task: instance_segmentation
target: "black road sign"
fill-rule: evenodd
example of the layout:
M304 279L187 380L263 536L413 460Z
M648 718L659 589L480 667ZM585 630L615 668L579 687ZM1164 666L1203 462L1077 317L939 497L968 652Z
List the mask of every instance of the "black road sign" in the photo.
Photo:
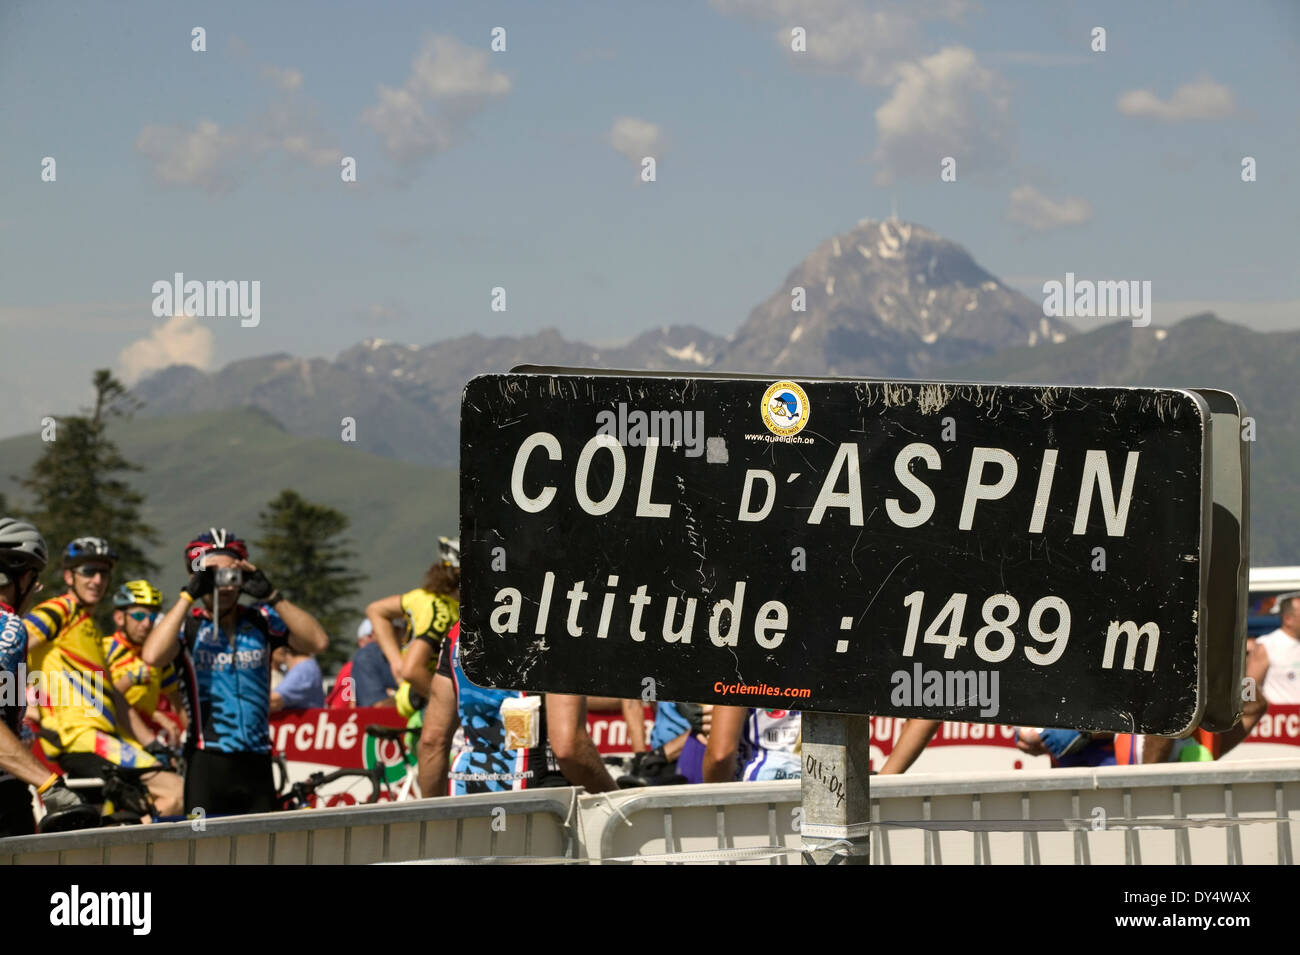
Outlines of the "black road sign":
M592 373L486 375L467 384L462 404L462 660L470 678L486 686L844 713L869 713L1177 735L1198 723L1205 701L1209 414L1205 400L1192 391L653 376Z
M1209 479L1212 501L1208 589L1205 596L1207 612L1207 651L1205 665L1207 676L1206 706L1200 726L1215 732L1224 732L1239 721L1243 706L1241 687L1245 666L1246 623L1249 591L1249 444L1242 439L1242 409L1236 397L1226 391L1193 389L1205 400L1211 413L1211 473Z

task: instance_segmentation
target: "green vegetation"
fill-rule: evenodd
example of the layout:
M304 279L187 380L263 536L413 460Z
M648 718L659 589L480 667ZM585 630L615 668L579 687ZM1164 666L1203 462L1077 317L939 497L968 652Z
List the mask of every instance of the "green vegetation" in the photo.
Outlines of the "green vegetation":
M339 510L349 517L357 558L352 568L370 579L359 598L361 603L416 586L435 553L437 536L458 534L458 473L451 469L436 469L368 454L345 442L292 436L264 411L249 408L168 418L137 418L114 421L109 432L125 458L144 467L131 481L144 498L140 516L157 529L161 544L148 547L145 555L162 566L152 581L163 589L169 604L187 577L182 547L193 535L212 526L225 526L248 538L256 535L258 513L281 488L292 487L306 499ZM30 507L32 497L10 476L27 472L45 448L36 434L0 441L0 457L5 463L0 489L14 508ZM359 616L331 637L353 638Z
M359 594L366 575L356 573L356 555L339 536L348 530L350 521L347 515L333 508L312 503L291 489L284 489L259 516L260 538L253 542L259 568L264 571L278 589L296 604L312 614L331 636L331 646L321 656L321 666L341 664L351 655L351 642L343 638L347 625L357 619L361 612L349 602Z
M157 564L146 555L146 548L158 541L154 529L141 519L142 494L125 479L141 469L130 456L123 455L107 432L111 423L128 420L138 404L106 368L94 372L95 403L81 415L61 416L47 436L21 485L29 494L27 514L45 536L52 558L41 578L49 590L62 591L61 561L56 557L71 540L85 535L106 538L120 557L110 587L157 570Z

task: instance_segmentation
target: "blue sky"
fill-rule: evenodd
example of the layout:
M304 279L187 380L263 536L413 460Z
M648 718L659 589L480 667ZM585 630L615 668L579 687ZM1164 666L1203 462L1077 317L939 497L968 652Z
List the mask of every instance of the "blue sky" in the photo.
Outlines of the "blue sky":
M465 333L526 334L547 326L594 343L621 342L654 325L692 323L728 335L822 239L891 210L964 245L986 269L1038 300L1043 282L1073 270L1079 277L1151 280L1158 323L1204 306L1259 329L1300 327L1300 171L1300 3L1056 3L941 0L870 4L845 0L699 0L695 2L408 3L10 3L0 7L0 316L13 401L0 411L0 435L34 430L41 414L68 411L87 398L90 369L109 364L130 379L177 360L212 368L236 358L278 351L328 357L370 335L420 344ZM180 271L189 279L261 281L261 321L155 318L151 285ZM656 157L657 181L639 182L640 156ZM957 182L940 182L942 156L957 159ZM1257 182L1241 182L1241 157L1256 158ZM356 158L358 182L341 181L343 156ZM807 30L807 52L790 51L794 26ZM507 289L507 311L489 309L494 286ZM206 53L191 50L193 27L205 28ZM1091 50L1093 27L1106 29L1106 52ZM505 52L490 50L493 27L505 28ZM45 156L56 160L56 180L41 181Z

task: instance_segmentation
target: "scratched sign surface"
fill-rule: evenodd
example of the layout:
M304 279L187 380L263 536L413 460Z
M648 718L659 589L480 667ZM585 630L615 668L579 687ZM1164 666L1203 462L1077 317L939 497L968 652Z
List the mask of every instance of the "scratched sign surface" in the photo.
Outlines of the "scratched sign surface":
M819 711L1174 734L1194 725L1204 704L1202 583L1208 414L1204 401L1190 391L656 376L585 373L485 375L467 384L461 408L462 655L471 680L495 687Z

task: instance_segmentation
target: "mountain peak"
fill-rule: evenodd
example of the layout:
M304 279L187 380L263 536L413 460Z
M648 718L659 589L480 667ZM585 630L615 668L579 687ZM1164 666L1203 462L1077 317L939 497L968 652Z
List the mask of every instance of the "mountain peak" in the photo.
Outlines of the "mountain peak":
M1012 345L1033 345L1064 340L1073 330L1062 321L1045 316L1040 307L981 268L964 248L923 226L891 218L885 220L861 219L855 228L824 241L787 275L786 283L752 313L719 360L726 368L764 368L786 373L886 376L924 376L947 364L977 358Z

